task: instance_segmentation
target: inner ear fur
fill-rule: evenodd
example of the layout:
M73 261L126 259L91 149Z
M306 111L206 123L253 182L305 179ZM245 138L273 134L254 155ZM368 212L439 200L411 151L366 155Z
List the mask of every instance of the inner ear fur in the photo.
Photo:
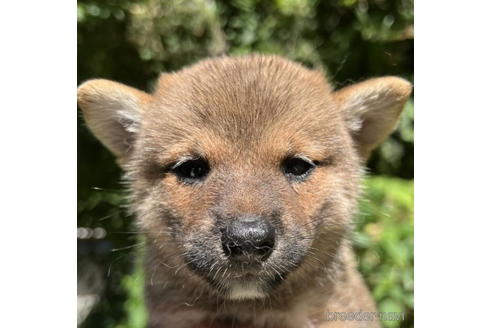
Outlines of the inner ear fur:
M401 113L406 102L412 91L412 87L410 83L402 78L394 77L382 77L368 80L340 89L334 93L334 98L345 115L345 119L358 149L360 156L363 161L367 160L372 150L378 146L396 127Z
M101 79L97 79L88 81L79 86L77 93L77 101L87 125L91 131L117 158L117 160L120 165L124 163L132 147L135 136L139 129L141 113L145 107L151 100L151 96L144 92L119 83Z

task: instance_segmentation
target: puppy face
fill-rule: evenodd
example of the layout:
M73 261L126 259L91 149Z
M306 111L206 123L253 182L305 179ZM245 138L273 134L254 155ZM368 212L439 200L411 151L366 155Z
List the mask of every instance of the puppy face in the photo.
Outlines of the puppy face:
M173 268L174 279L205 285L211 292L228 299L267 298L280 286L289 284L291 277L309 267L322 267L332 261L350 226L350 220L356 204L361 164L373 148L391 132L411 89L407 82L396 78L375 79L333 93L321 74L280 58L271 56L251 56L239 58L223 58L208 60L174 74L162 74L154 93L150 95L113 82L97 80L88 82L79 88L79 102L89 127L116 156L124 169L130 186L132 207L152 249L153 261L163 264L163 268Z

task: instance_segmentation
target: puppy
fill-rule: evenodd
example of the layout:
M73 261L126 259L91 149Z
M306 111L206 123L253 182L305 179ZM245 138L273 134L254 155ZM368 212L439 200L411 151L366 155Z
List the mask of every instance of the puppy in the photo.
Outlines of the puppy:
M393 131L403 107L411 92L411 85L405 80L395 77L376 78L334 91L322 74L277 56L252 55L241 57L222 57L204 60L179 72L162 74L151 94L117 83L105 80L90 80L78 88L78 104L91 131L112 152L123 169L130 193L130 207L146 240L146 298L150 327L369 327L379 327L376 320L328 320L327 312L376 312L374 303L357 269L350 243L351 222L356 210L363 165L373 149Z

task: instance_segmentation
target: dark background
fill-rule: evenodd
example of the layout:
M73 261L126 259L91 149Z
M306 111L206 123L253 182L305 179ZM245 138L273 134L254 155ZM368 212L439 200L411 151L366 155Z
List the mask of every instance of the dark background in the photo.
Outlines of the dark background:
M208 56L257 52L279 54L325 72L335 87L339 87L374 76L397 75L413 81L413 1L380 0L376 1L343 0L337 1L282 0L270 1L241 0L223 1L201 0L93 1L78 0L78 83L97 77L115 80L141 89L150 90L159 72L177 70ZM121 172L110 155L87 130L79 116L78 125L78 295L96 295L97 302L88 316L82 316L83 327L142 327L145 321L141 297L141 271L134 266L140 244L130 217L126 216L124 194L120 181ZM363 215L357 220L357 231L354 236L360 267L382 311L405 311L405 322L384 322L387 327L413 327L413 101L408 101L399 128L375 153L367 165L372 178L367 180L368 192L361 206ZM402 220L387 220L388 216L398 217Z

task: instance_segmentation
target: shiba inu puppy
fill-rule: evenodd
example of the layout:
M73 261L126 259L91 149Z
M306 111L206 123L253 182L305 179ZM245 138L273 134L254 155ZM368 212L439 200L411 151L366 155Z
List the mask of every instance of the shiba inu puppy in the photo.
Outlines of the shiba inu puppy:
M146 297L150 327L379 327L378 321L359 320L345 321L327 320L327 312L377 311L357 269L350 243L351 221L356 210L362 168L371 151L394 130L403 106L411 92L411 85L405 80L395 77L376 78L334 91L322 74L277 56L252 55L241 57L221 57L202 61L175 73L165 73L161 75L153 92L149 94L118 83L105 80L90 80L78 88L78 102L90 131L115 155L125 174L129 186L131 208L146 239Z

